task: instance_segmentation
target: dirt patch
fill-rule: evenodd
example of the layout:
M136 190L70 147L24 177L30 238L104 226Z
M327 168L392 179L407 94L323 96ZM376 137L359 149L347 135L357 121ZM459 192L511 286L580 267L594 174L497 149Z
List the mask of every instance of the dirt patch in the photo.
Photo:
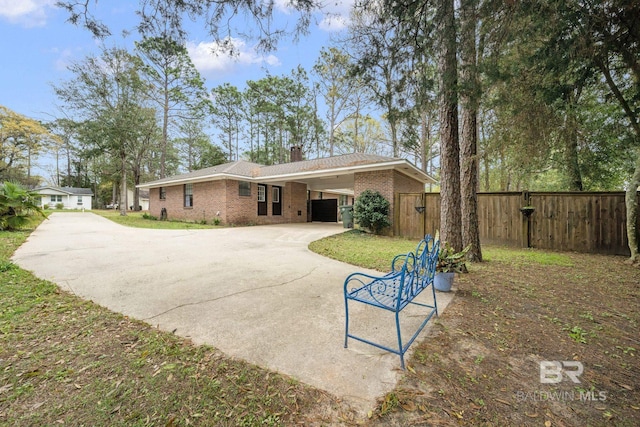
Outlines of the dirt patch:
M456 297L436 323L429 336L417 346L406 375L396 389L381 401L371 425L509 425L532 426L637 425L640 418L640 381L638 328L640 300L640 270L624 263L624 258L577 254L563 255L547 264L536 258L491 261L473 266L471 274L458 276ZM561 365L544 368L542 383L540 363L554 361ZM573 382L571 374L580 382Z

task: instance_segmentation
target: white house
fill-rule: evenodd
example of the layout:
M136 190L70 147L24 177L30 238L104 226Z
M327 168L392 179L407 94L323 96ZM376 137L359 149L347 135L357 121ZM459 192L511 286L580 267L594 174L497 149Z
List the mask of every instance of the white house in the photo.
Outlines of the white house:
M79 209L90 210L92 207L93 194L91 190L86 188L62 187L45 186L34 189L34 192L39 195L40 199L39 205L43 209L46 204L50 209L54 209L61 204L62 204L63 209Z
M149 211L149 190L139 189L139 206L141 210L145 211ZM127 202L129 206L129 209L133 209L133 205L134 195L133 190L127 188Z

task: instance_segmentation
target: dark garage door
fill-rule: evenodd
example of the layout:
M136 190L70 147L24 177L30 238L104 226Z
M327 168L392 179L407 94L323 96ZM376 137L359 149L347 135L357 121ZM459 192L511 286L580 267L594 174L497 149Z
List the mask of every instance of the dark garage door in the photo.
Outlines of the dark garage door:
M327 199L325 200L311 200L312 221L329 222L337 222L337 213L338 199Z

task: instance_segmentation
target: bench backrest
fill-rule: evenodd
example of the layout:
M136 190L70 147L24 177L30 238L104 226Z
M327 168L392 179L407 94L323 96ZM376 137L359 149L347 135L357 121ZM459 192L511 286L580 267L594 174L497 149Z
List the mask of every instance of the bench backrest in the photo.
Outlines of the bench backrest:
M424 289L433 283L438 257L440 241L432 238L431 235L426 235L418 244L415 251L415 267L413 271L414 278L411 282L411 286L405 286L402 294L400 298L403 300L410 301L414 298Z

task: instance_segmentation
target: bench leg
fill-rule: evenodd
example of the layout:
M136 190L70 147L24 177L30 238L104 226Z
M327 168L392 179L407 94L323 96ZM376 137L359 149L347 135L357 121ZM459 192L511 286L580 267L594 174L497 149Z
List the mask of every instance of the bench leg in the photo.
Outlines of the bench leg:
M348 347L347 343L348 339L349 323L349 315L348 304L348 300L345 296L345 335L344 348Z
M436 316L439 316L438 311L437 303L436 298L435 285L434 287L433 279L430 284L430 285L432 289L433 297L435 312Z
M395 314L396 327L397 331L398 343L399 352L401 363L401 367L403 370L405 369L404 356L403 346L402 341L400 324L399 317L399 313L397 310Z

